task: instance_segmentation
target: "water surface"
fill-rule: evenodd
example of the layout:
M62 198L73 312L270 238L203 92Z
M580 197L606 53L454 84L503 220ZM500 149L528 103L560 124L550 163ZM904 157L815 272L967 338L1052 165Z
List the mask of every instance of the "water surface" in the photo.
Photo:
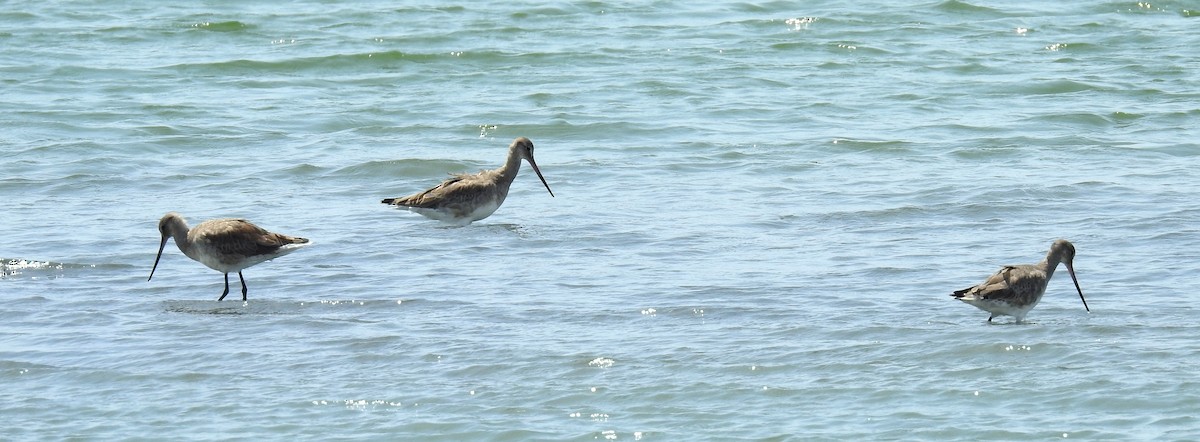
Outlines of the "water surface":
M699 6L685 2L489 2L453 5L300 2L281 6L215 1L192 5L16 2L0 15L0 292L4 321L0 325L0 425L12 439L231 439L362 438L468 440L1200 439L1200 350L1195 312L1200 176L1197 6L1188 2L915 2L903 3L773 2ZM169 247L153 281L146 282L158 243L157 219L172 210L192 220L243 216L271 230L311 238L313 247L245 271L250 301L218 302L222 277ZM501 210L472 226L455 229L379 203L380 199L424 190L451 173L499 167L511 139L527 135L556 198L550 197L526 166ZM1078 277L1093 312L1086 313L1062 271L1025 324L986 324L987 313L948 298L950 292L979 282L1001 265L1038 262L1057 237L1075 242Z

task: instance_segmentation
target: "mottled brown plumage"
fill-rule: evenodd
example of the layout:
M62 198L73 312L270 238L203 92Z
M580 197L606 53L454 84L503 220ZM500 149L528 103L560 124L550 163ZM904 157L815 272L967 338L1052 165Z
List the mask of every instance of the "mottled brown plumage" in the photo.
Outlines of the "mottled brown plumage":
M162 237L158 253L148 281L152 278L168 239L173 238L181 251L187 256L225 275L225 289L218 301L223 300L229 292L228 273L237 272L242 284L243 301L247 299L247 287L240 271L251 266L292 252L311 243L308 239L269 232L243 219L218 219L205 221L191 229L179 213L169 212L161 218L158 227Z
M1022 322L1027 313L1040 301L1057 266L1061 263L1065 264L1078 292L1086 310L1090 312L1073 270L1074 246L1068 241L1061 239L1053 243L1045 259L1036 265L1012 265L1003 267L981 284L966 289L955 291L951 296L990 313L988 323L997 315L1007 315L1015 317L1017 322Z
M510 144L506 163L498 169L482 171L474 174L458 174L434 187L425 191L404 197L382 199L381 203L404 207L429 218L456 224L467 224L490 216L505 200L511 184L517 175L522 158L527 160L552 196L554 196L540 171L533 157L533 144L528 138L519 137Z

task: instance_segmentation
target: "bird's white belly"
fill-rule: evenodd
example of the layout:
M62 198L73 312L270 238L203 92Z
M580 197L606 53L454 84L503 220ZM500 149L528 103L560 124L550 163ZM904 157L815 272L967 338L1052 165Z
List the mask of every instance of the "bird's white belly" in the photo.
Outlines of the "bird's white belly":
M1003 301L983 299L963 299L963 301L980 309L996 315L1001 315L1012 316L1018 318L1023 318L1037 304L1037 300L1031 303L1024 305L1018 305Z
M288 254L311 244L310 242L299 244L289 244L281 247L273 253L260 255L246 256L241 255L229 256L222 254L212 247L198 246L194 247L188 256L210 268L223 273L235 273L260 263Z
M427 208L409 207L409 210L420 214L429 218L449 223L460 224L465 224L486 218L492 214L500 207L502 200L494 198L476 204L463 206L449 206L437 208Z
M467 218L473 221L484 219L494 213L500 206L501 201L498 199L493 199L483 204L479 205L469 212Z

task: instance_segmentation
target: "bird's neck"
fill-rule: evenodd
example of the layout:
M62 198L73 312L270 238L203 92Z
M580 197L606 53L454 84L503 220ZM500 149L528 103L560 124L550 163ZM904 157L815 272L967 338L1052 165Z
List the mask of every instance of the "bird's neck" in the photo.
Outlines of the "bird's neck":
M187 255L193 245L187 236L191 228L182 220L176 223L172 223L168 225L169 234L174 240L180 251Z
M1048 280L1051 277L1061 262L1061 257L1053 254L1050 254L1038 265L1046 275Z
M498 171L501 181L507 183L511 183L516 177L521 166L521 155L514 149L509 152L506 162Z

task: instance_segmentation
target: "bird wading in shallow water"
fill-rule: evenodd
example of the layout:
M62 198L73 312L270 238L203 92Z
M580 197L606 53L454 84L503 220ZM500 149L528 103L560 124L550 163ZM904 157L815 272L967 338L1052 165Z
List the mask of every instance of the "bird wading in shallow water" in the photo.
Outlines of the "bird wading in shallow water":
M1015 317L1017 323L1022 322L1027 314L1041 299L1053 274L1060 263L1065 264L1086 310L1090 312L1073 269L1073 259L1076 253L1073 245L1066 240L1060 239L1053 243L1044 260L1035 265L1012 265L1003 267L981 284L955 292L950 296L990 313L988 323L996 316L1006 315Z
M152 278L168 239L173 238L180 251L190 258L224 274L225 278L225 288L218 301L223 300L229 293L229 273L237 272L242 284L243 302L247 299L247 287L241 272L244 269L265 261L288 254L311 243L308 239L269 232L243 219L216 219L203 222L191 229L179 213L169 212L160 219L158 228L162 236L159 250L148 281Z
M505 164L498 169L486 170L473 174L458 174L431 189L405 197L382 199L383 204L400 206L429 218L449 223L463 225L486 218L496 211L504 201L520 168L522 159L527 160L552 197L554 196L536 163L533 155L534 145L528 138L519 137L510 144Z

